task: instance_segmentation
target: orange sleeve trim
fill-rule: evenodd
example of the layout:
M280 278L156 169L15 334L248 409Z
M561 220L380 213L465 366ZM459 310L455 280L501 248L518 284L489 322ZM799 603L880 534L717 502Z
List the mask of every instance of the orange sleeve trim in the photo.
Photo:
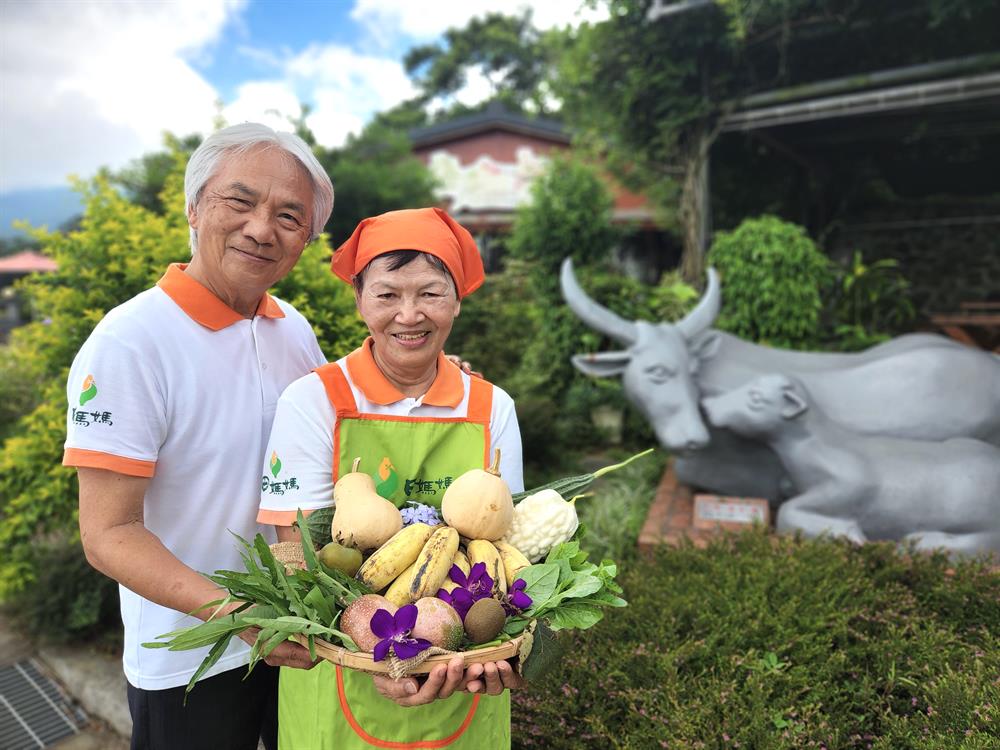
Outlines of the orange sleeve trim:
M64 452L62 464L67 466L103 469L126 475L149 478L154 476L155 472L156 462L128 458L98 451L76 448L67 448Z
M346 720L355 733L364 741L376 747L400 749L419 748L441 748L446 747L454 742L467 730L473 719L478 707L481 698L481 694L475 694L472 698L470 708L464 720L457 730L450 735L438 740L424 740L409 742L405 742L385 740L374 737L365 731L354 716L348 703L344 685L342 667L336 666L336 672L337 688L340 705Z
M268 524L276 526L292 526L297 519L297 510L288 511L286 510L276 510L260 509L257 516L256 521L261 524ZM313 513L316 509L308 510L302 509L303 516L307 517Z
M467 414L467 421L489 425L491 417L493 396L493 386L487 381L477 378L470 378L470 393Z

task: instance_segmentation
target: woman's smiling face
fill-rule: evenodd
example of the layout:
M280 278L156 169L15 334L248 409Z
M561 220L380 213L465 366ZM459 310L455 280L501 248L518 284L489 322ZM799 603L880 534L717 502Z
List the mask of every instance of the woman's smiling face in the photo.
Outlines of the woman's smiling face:
M455 287L448 273L431 264L423 254L396 270L388 270L393 261L385 255L375 258L364 271L363 289L356 294L357 308L373 339L376 362L394 372L420 373L433 367L445 344L461 306Z

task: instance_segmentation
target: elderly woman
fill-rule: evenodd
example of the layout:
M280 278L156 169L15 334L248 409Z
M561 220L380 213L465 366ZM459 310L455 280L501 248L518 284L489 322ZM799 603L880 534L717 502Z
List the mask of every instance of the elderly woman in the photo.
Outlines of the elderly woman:
M464 298L482 284L484 277L480 254L470 233L439 208L394 211L362 221L349 240L338 249L331 264L334 274L354 286L357 308L371 334L361 347L337 362L323 366L290 385L279 400L267 455L259 522L275 524L280 540L296 539L292 526L297 508L309 511L330 505L335 479L350 470L353 457L364 456L383 495L400 506L411 499L439 507L447 478L484 465L495 448L501 448L501 473L514 493L523 489L520 434L512 400L502 389L462 372L441 353ZM311 670L282 669L279 697L279 746L288 750L305 748L448 747L454 750L510 747L510 708L508 688L520 682L507 662L471 666L465 673L459 657L446 667L438 666L421 686L413 677L396 682L322 664ZM412 480L421 480L418 494Z

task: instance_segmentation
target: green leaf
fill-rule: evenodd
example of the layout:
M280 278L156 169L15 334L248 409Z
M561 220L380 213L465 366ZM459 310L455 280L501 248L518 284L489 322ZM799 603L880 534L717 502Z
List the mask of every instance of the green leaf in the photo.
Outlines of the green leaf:
M329 602L323 592L321 588L315 585L303 599L304 603L313 609L317 614L319 621L324 624L329 624L333 622L335 616Z
M582 598L596 593L603 588L603 583L600 579L585 573L578 573L569 588L559 593L559 599L561 603L567 599Z
M533 640L531 650L526 661L521 666L521 674L527 681L536 681L542 677L559 663L565 651L565 646L558 636L546 623L538 621L533 634Z
M602 608L582 603L569 603L558 607L546 615L546 623L552 630L571 629L588 629L601 620L604 614Z
M297 509L296 524L300 531L304 558L308 569L312 571L320 568L320 564L318 560L308 526L306 523L301 509Z
M192 690L197 682L221 657L227 648L234 633L230 632L218 639L192 676L185 690L185 704L187 694Z
M553 595L558 587L560 576L559 565L545 563L532 565L520 571L518 577L526 582L525 592L532 600L532 610L536 610L542 607Z

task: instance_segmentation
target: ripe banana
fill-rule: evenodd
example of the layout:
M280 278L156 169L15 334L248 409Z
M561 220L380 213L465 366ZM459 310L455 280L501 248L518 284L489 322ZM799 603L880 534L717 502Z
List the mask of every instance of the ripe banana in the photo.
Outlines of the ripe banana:
M507 587L504 566L499 552L492 541L485 540L471 540L467 546L467 551L470 562L473 566L480 562L485 563L487 572L501 592L506 593Z
M493 542L500 555L504 570L507 584L510 585L515 579L520 570L531 565L530 561L515 547L508 542L501 540Z
M415 523L401 529L373 553L362 565L355 577L375 592L382 590L416 560L422 548L433 532L433 527L423 523Z
M470 573L471 567L469 560L465 553L460 548L456 553L453 560L453 564L458 566L467 576Z
M459 544L459 535L456 529L445 526L435 530L423 546L415 561L416 569L408 591L413 602L426 596L433 597L448 578Z
M412 580L417 568L416 562L414 562L393 581L384 595L386 599L397 607L401 607L412 602L409 591Z

